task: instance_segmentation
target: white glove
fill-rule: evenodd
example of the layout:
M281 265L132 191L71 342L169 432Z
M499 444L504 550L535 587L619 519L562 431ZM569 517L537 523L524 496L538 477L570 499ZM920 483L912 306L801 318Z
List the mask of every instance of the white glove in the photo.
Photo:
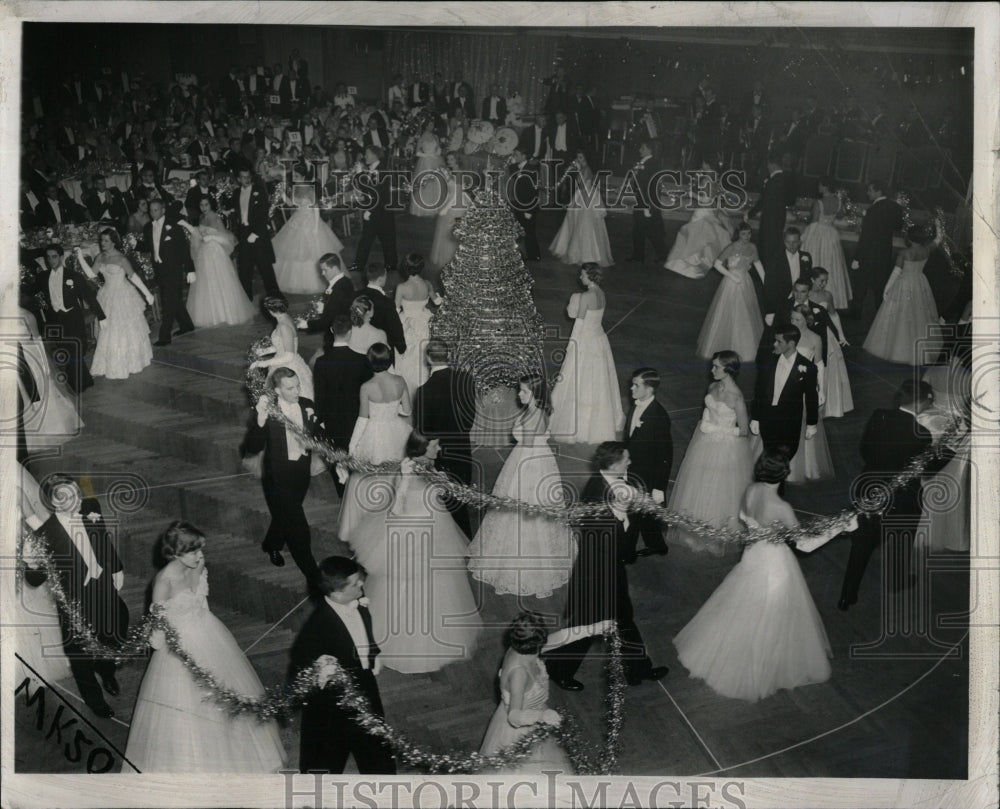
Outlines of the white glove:
M186 277L187 283L192 285L196 280L196 272L189 272Z
M376 657L372 671L374 676L378 676L382 670L383 666L380 657Z
M805 438L808 440L814 438L817 432L817 425L807 425L805 433Z
M560 714L556 711L552 709L546 709L543 713L541 721L552 726L559 726L562 721Z
M366 210L363 214L363 220L368 222L371 218L371 212Z
M336 463L335 468L336 474L339 482L342 485L346 484L349 476L349 472L347 468L341 463Z
M817 402L819 407L821 407L825 404L826 398L824 393L818 393L818 398Z
M662 505L665 499L663 491L659 489L652 489L651 496L655 503Z
M768 327L773 325L775 315L773 313L765 315L765 323Z
M155 302L155 298L154 297L150 292L145 295L145 299L148 305L152 306Z
M267 422L268 398L266 395L262 395L259 399L255 407L258 417L258 425L262 427Z
M525 214L525 219L528 220L529 220L532 218L532 214L528 213Z
M860 265L858 261L857 260L853 260L851 264L851 269L855 270L859 269Z
M120 591L123 585L124 581L124 572L120 570L112 575L112 580L116 591Z
M853 532L857 531L859 527L857 514L852 514L848 522L847 527L843 530L846 532Z
M652 216L651 212L647 209L645 210L644 211L644 217L647 218L652 218Z
M165 648L166 644L166 639L163 630L158 629L151 632L148 641L150 647L155 650L159 650Z
M760 435L760 426L758 420L751 420L749 426L751 433L756 436Z
M356 422L349 444L349 449L348 451L351 456L355 456L356 454L357 447L360 442L361 437L364 432L369 420L367 417L361 417L359 416Z
M248 238L247 240L249 244L253 244L254 243L258 240L258 236L255 234L251 234Z
M317 681L320 688L324 688L339 667L339 663L335 657L331 655L323 655L318 658L316 662L319 666L317 673Z
M299 318L295 320L295 325L297 329L302 330L307 329L307 322L305 318Z

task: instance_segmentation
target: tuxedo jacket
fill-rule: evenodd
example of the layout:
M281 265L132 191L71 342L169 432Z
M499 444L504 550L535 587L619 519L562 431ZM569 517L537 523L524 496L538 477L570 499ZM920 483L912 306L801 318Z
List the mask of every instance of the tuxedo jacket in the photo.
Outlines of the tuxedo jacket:
M538 177L530 161L522 167L513 167L512 175L511 194L510 200L515 217L522 220L525 214L537 214L539 206Z
M273 417L268 417L263 427L258 424L256 411L252 416L244 444L245 451L251 454L263 451L263 477L265 481L280 483L290 472L293 462L288 461L288 448L286 426ZM315 408L312 400L301 397L297 400L301 410L303 427L307 434L315 436L316 430Z
M182 227L175 222L171 222L164 216L164 224L161 230L158 248L160 262L164 269L171 271L193 271L193 262L191 258L189 242ZM155 255L153 241L153 221L145 223L143 230L143 239L139 249L149 253L155 267Z
M265 249L271 251L271 259L273 263L273 248L271 244L271 229L269 217L270 202L266 187L261 183L254 182L251 186L251 194L248 207L248 225L243 225L240 201L241 187L237 186L229 195L226 208L234 212L231 216L232 230L242 244L246 242L251 234L255 234L258 241L262 242Z
M655 163L654 158L650 157L640 168L633 170L635 181L630 190L636 191L637 197L634 210L641 212L649 209L653 198L653 177L659 168Z
M496 104L496 116L490 116L491 103L493 96L483 98L480 119L487 120L496 125L502 126L506 120L507 112L506 101L504 97L498 97Z
M388 149L390 145L390 138L387 129L381 127L377 127L377 131L380 142L383 149ZM371 131L366 129L363 134L362 143L365 148L373 145L374 141Z
M883 198L872 204L867 210L863 218L855 258L859 263L859 272L866 274L877 283L879 289L883 288L892 270L893 244L893 234L903 227L902 209L896 202L887 198Z
M840 340L840 335L833 323L825 307L812 301L807 302L815 322L814 330L822 339L822 359L826 364L828 352L828 329L832 331L836 339ZM775 326L790 324L791 316L794 306L794 300L790 298L785 300L775 313L774 324L771 328L765 329L767 333L761 343L762 348L769 350L773 349L774 330ZM764 363L768 362L766 353L762 358Z
M130 203L130 209L133 211L138 209L137 203L139 199L145 199L148 201L158 197L162 200L168 209L175 198L166 190L162 184L156 181L151 188L134 182L129 192L131 198Z
M37 206L32 204L27 194L19 194L19 221L22 229L26 230L37 226L37 221L35 215L35 210ZM38 200L37 194L35 197Z
M359 413L360 403L359 394L361 386L373 376L365 358L345 345L327 347L315 361L314 382L316 417L321 424L327 437L339 448L346 451Z
M199 185L195 185L187 192L184 205L188 218L192 225L197 225L200 218L200 203L203 198L212 198L215 192L215 187L209 187L207 192L203 191Z
M476 410L476 388L473 376L467 371L450 367L435 371L412 396L412 415L414 427L430 438L438 438L441 444L442 454L438 460L438 467L453 473L463 482L468 483L471 479L471 444L469 435L474 423Z
M778 228L779 232L783 233L785 224L787 207L794 205L796 198L796 188L794 175L790 172L778 171L766 181L761 195L749 212L751 219L759 212L761 216L761 230L765 228L766 223Z
M225 100L229 111L231 113L237 110L242 95L239 84L235 78L227 74L220 82L220 92ZM244 80L244 88L247 84Z
M665 493L668 489L670 472L672 467L673 449L670 418L663 406L654 398L642 413L639 426L630 433L633 415L636 408L635 401L632 402L624 428L625 436L624 440L630 455L630 471L647 492L657 489Z
M61 224L78 223L82 221L79 205L65 198L61 195L58 201L59 209L59 219L57 219L56 210L47 197L42 197L34 212L34 218L39 226L54 226L61 220Z
M567 118L565 125L565 134L566 148L559 154L575 154L579 142L579 138L574 125L571 119ZM558 130L558 124L551 124L548 130L547 137L548 141L554 153L556 149L556 141Z
M770 257L769 266L765 266L764 288L766 313L776 312L783 307L793 288L790 264L786 250L782 246L781 252ZM811 254L802 250L798 250L799 259L800 279L811 271L813 265Z
M336 281L331 289L323 291L323 311L320 317L308 323L307 329L309 333L316 333L321 332L326 336L333 324L334 319L339 315L348 315L356 293L350 277L344 274Z
M364 296L373 301L374 309L371 320L371 325L386 332L388 344L398 353L405 353L406 345L401 320L394 301L384 293L366 286L355 293L354 298Z
M780 394L777 405L772 405L778 356L773 354L769 362L758 367L754 398L751 407L750 419L759 421L762 438L770 442L786 444L791 448L798 447L801 430L803 403L805 403L807 425L817 425L818 411L817 369L814 363L801 354L796 353L790 374Z
M474 100L471 95L467 95L464 100L460 97L456 96L451 99L451 113L453 118L457 112L462 111L470 121L477 117L477 112Z
M406 99L409 106L424 106L431 100L430 85L426 82L415 82L406 86Z
M543 127L540 132L536 131L536 127L533 125L524 129L521 134L519 141L519 147L529 159L536 156L537 150L537 159L543 159L546 155L549 144L548 128Z
M89 191L83 197L83 202L88 212L91 221L100 221L104 218L109 218L116 222L123 222L129 216L129 210L123 194L118 188L112 186L105 189L105 203L101 202L96 191ZM101 216L106 209L108 216Z
M82 273L64 266L62 291L63 297L63 306L75 317L79 318L81 326L84 314L84 304L91 310L98 319L105 319L105 314L97 299L94 289ZM42 292L51 310L52 304L49 288L51 269L39 274L35 292ZM67 337L80 336L66 334Z
M582 136L591 136L597 133L600 121L600 111L592 97L584 95L578 98L574 97L572 101L573 114L576 120L576 128Z

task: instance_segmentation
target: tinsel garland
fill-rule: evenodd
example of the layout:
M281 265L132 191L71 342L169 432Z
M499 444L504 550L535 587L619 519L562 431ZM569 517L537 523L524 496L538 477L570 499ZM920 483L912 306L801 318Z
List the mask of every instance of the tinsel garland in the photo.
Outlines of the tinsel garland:
M960 267L953 254L953 242L945 230L944 217L944 213L942 207L935 207L935 225L937 232L941 236L940 245L941 249L944 254L949 265L951 274L961 277L964 276L967 270L968 262L963 259L963 266Z
M627 503L615 504L627 511L652 516L665 525L678 527L709 542L748 545L762 540L780 544L846 530L852 519L858 516L884 513L891 505L893 493L922 475L931 461L940 456L943 447L965 429L956 420L936 443L911 460L910 464L889 481L872 481L852 499L855 510L843 510L835 515L816 519L795 529L778 524L745 531L724 529L685 513L674 511L656 503L650 495L639 492ZM529 503L456 482L437 470L418 466L416 471L429 482L437 485L457 502L479 509L492 508L518 511L529 516L540 516L567 524L603 516L610 516L610 506L604 503L575 503L569 506L552 506ZM330 464L339 464L350 470L366 474L384 474L399 471L399 462L373 463L353 457L327 440L310 435L281 412L270 395L267 414L281 423L308 449L318 453ZM263 374L248 371L247 388L254 404L266 393ZM250 356L257 360L256 349L251 349Z
M552 736L563 744L578 774L609 774L615 771L624 717L625 679L620 636L615 627L604 633L612 652L607 666L608 686L605 742L602 749L590 749L582 740L580 731L571 718L565 716L558 727L539 722L515 742L492 755L453 751L439 753L419 746L371 711L370 701L356 686L351 675L339 665L329 665L316 661L311 667L301 670L290 683L279 689L266 689L264 696L252 697L241 694L222 683L208 670L200 666L183 647L179 635L167 619L162 604L153 604L148 615L131 627L126 642L114 647L101 643L83 617L77 604L67 598L48 546L43 538L25 528L18 548L17 585L21 586L25 567L24 548L30 542L32 555L46 572L48 587L59 608L67 617L85 652L95 657L114 659L118 663L144 658L150 632L163 632L166 648L180 660L209 699L233 716L252 716L262 722L287 717L316 691L333 687L337 692L337 705L354 713L354 722L370 735L381 738L402 762L430 773L475 773L483 770L509 768L529 755L536 744ZM329 677L322 689L318 681L321 673Z

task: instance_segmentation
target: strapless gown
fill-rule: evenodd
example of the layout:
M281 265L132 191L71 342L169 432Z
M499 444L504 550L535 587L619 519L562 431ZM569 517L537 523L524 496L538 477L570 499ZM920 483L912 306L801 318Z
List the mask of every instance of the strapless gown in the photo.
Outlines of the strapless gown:
M923 273L924 261L904 261L901 273L881 304L863 345L864 349L876 357L893 362L914 366L926 364L929 356L936 356L940 347L940 341L929 341L930 329L938 323L938 312L929 283Z
M236 238L227 231L200 225L192 234L191 250L197 279L190 287L186 306L195 327L209 327L222 324L237 325L250 322L253 318L255 311L238 279L236 269L230 256L236 245Z
M754 361L764 326L752 280L749 275L753 259L746 255L732 255L729 259L729 269L739 274L742 281L738 283L727 277L723 278L708 310L697 341L697 355L704 359L710 359L714 353L724 350L734 350L744 362Z
M97 294L97 300L107 317L99 326L99 332L91 369L92 376L102 376L112 379L123 379L140 372L152 362L152 347L149 337L149 327L144 314L146 304L136 287L128 280L125 269L117 264L103 262L93 268L104 275L105 282Z
M298 206L296 210L275 236L272 242L275 255L274 269L279 288L285 293L297 293L318 294L325 290L326 282L317 268L317 261L328 252L340 256L344 246L320 215L320 209L312 206L313 190L309 188L309 198L297 200Z
M407 349L403 354L396 354L394 372L403 377L406 382L411 399L416 391L427 380L429 372L425 359L425 349L430 336L429 322L433 313L427 308L428 298L420 300L403 300L401 318L404 337Z
M559 230L549 248L550 252L564 263L578 265L591 261L602 267L608 267L614 264L605 220L606 212L598 190L590 190L586 195L579 187L575 192Z

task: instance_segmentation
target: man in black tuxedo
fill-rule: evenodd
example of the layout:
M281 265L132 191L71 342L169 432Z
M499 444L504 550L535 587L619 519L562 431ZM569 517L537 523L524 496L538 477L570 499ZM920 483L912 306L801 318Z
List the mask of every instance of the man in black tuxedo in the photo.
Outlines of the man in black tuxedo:
M323 333L325 342L337 316L349 316L350 308L355 296L355 290L351 278L345 273L338 255L333 253L323 254L318 263L318 267L328 285L323 294L323 311L319 318L309 321L302 317L296 321L296 328L310 333Z
M529 164L526 153L519 146L512 154L513 163L507 185L507 199L514 217L524 230L524 252L526 261L540 261L541 253L536 231L539 203L537 174Z
M555 120L548 133L548 140L551 145L551 158L556 161L556 178L557 182L562 179L563 174L567 169L570 162L576 155L579 144L579 137L565 112L560 111L555 114ZM569 200L569 186L556 186L560 204L567 204Z
M818 416L818 389L817 368L813 362L797 352L797 344L801 337L799 329L793 326L782 326L774 329L773 353L778 359L758 367L755 393L750 412L750 431L761 437L765 450L775 449L784 445L791 459L798 452L804 402L806 415L806 439L810 440L816 435Z
M351 677L354 685L367 698L372 714L385 716L376 679L381 667L378 656L380 652L372 633L372 621L367 606L360 604L366 572L358 563L345 557L327 557L318 565L317 588L322 596L293 643L290 654L289 681L324 657L331 657ZM396 767L391 752L381 741L358 726L353 712L338 705L338 692L335 688L312 692L302 709L299 772L343 773L349 754L353 756L361 774L396 774Z
M662 265L666 260L666 252L661 211L652 207L655 190L652 186L656 170L653 158L652 144L648 141L642 141L639 146L640 161L630 170L631 177L626 179L637 196L633 212L633 254L626 260L643 263L645 259L645 243L647 239L653 244L657 264Z
M228 74L221 79L219 89L222 96L226 103L227 110L231 115L239 110L242 98L245 93L245 84L241 77L238 66L231 64Z
M234 176L238 176L241 171L246 170L252 172L252 164L243 153L241 146L240 139L236 138L231 138L229 142L229 146L220 156L220 164L223 169Z
M302 81L308 84L309 78L309 64L307 60L302 58L298 49L292 49L289 59L289 75Z
M325 346L323 353L315 360L314 379L316 418L321 423L325 435L339 450L348 451L350 440L359 412L360 403L359 394L361 386L372 377L372 372L363 356L351 350L348 345L352 329L351 319L345 314L336 314L330 328L332 344ZM345 485L341 480L334 465L331 470L338 493L343 498Z
M35 211L40 203L39 198L31 187L26 181L22 179L19 184L19 222L22 230L27 230L37 226Z
M372 197L364 209L362 231L353 263L356 269L362 270L367 266L368 256L375 239L379 240L383 253L386 272L394 270L397 264L396 227L393 194L390 174L379 170L384 153L382 148L375 146L367 146L364 154L368 172L363 187Z
M316 432L315 412L312 401L300 397L299 377L291 369L283 367L275 369L270 381L274 396L262 395L256 404L256 412L250 423L243 447L246 454L263 452L262 483L265 498L272 520L261 546L273 565L280 567L285 564L281 551L286 544L296 564L311 584L315 579L316 563L311 551L311 533L302 505L310 483L310 452L282 422L267 413L269 399L285 417L311 435Z
M487 120L496 127L505 125L507 112L506 101L502 93L500 85L494 85L492 95L485 97L482 103L481 119Z
M133 211L137 209L137 200L144 197L149 203L157 199L163 202L166 211L174 200L172 195L155 179L155 173L153 169L144 167L139 170L139 182L130 189L131 202L130 207Z
M581 495L581 502L606 504L611 512L580 520L578 550L570 578L564 617L566 627L590 625L608 620L616 621L622 641L623 659L628 685L637 685L644 680L660 680L669 672L666 666L653 667L635 620L625 565L629 547L634 547L635 516L627 513L627 503L638 492L625 482L631 453L622 442L603 442L596 450L591 463L592 473ZM561 688L571 691L582 690L584 685L574 678L593 639L587 636L543 655L551 679Z
M49 183L45 190L45 195L35 210L35 220L39 226L56 226L62 224L78 223L83 221L79 207L69 197L66 193L54 183Z
M888 592L904 588L909 565L909 551L913 544L922 510L921 496L922 490L921 477L917 476L906 485L892 492L889 505L883 514L869 513L862 516L859 529L851 535L851 548L838 607L844 611L856 603L860 584L867 564L875 548L884 542L883 586ZM869 492L890 484L893 478L907 467L912 459L932 445L932 435L918 422L918 416L934 404L933 391L928 383L909 379L903 382L895 397L895 409L875 409L867 424L859 447L865 465L855 484L855 490ZM929 464L926 474L931 475L940 470L955 453L945 450Z
M79 393L94 385L85 357L88 340L88 332L85 321L85 303L99 321L105 321L105 314L97 300L95 292L82 273L65 267L62 245L52 244L45 249L45 258L48 270L39 277L38 286L35 291L44 294L48 304L47 318L59 328L59 334L48 338L62 350L53 353L53 357L65 357L65 363L60 366L66 376L67 384L72 391Z
M190 188L185 198L185 209L188 220L192 225L197 225L201 216L200 205L202 199L212 199L216 191L215 187L210 185L209 172L203 169L195 173L196 184Z
M406 91L406 103L408 107L425 107L431 100L431 89L429 84L416 79L408 85Z
M185 280L191 284L194 280L193 263L191 258L189 243L181 226L167 221L163 200L155 199L149 202L150 221L144 226L142 249L150 253L155 277L161 293L162 316L158 339L154 346L165 346L171 343L173 325L176 318L179 329L175 335L179 336L195 330L182 297Z
M761 261L765 269L765 308L769 307L772 312L780 300L768 301L767 296L769 289L773 295L776 288L767 281L772 275L772 269L781 259L783 235L785 227L788 206L794 205L796 198L794 175L783 170L779 158L772 154L768 159L769 177L765 183L762 194L754 205L744 217L745 222L760 212L760 224L758 232L758 245Z
M93 180L93 186L92 190L83 195L83 201L91 221L112 223L121 232L124 228L129 214L128 207L123 194L117 187L107 187L105 176L96 176Z
M436 462L437 468L465 485L472 484L472 449L469 436L475 419L476 407L476 393L475 382L470 372L451 366L449 346L442 341L433 339L428 342L425 353L431 374L425 383L419 387L412 397L412 415L414 427L430 439L439 439L441 450ZM461 529L471 538L472 534L468 509L458 501L448 498L445 503Z
M84 497L77 483L67 475L54 474L43 482L44 502L54 511L38 531L47 542L61 586L69 602L78 604L84 622L93 630L98 642L117 647L126 639L129 620L128 609L119 594L124 581L124 571L112 537L105 524L98 500ZM112 696L119 696L120 690L115 674L115 664L113 658L96 658L86 653L80 638L64 611L60 608L60 621L65 652L81 696L89 708L101 718L110 718L115 714L102 696L102 689ZM45 571L29 569L26 573L27 583L37 586L46 580Z
M585 94L583 84L577 84L571 105L576 129L583 143L590 149L596 149L600 119L600 112L597 107L592 94Z
M227 208L234 211L232 230L239 240L237 249L239 277L249 299L253 301L253 276L255 271L262 279L267 296L282 296L273 268L275 257L271 240L271 226L269 220L270 203L266 189L262 183L255 183L251 170L243 169L238 174L238 186L231 194Z
M860 318L869 292L874 293L876 309L879 305L892 268L893 250L893 235L903 227L902 209L896 202L886 197L886 185L881 181L873 181L868 184L867 193L871 204L864 214L856 253L851 265L851 283L853 295L848 314L854 318Z
M366 270L367 286L355 293L355 298L363 296L372 301L374 308L371 320L371 325L386 332L388 345L399 354L405 353L407 349L400 317L394 301L387 296L385 290L387 275L385 266L378 264L370 264Z
M539 161L546 158L550 146L547 123L545 115L540 115L535 118L533 126L523 129L519 139L519 148L525 157L533 161Z
M364 147L378 147L384 151L390 147L390 140L388 132L384 125L383 119L379 115L372 114L367 121L368 127L364 133L362 139Z
M626 422L625 445L629 451L632 473L638 486L652 497L658 504L663 504L669 483L673 457L673 449L670 418L666 410L654 397L660 383L660 375L654 368L639 368L632 374L630 387L633 400ZM630 544L625 553L625 561L631 564L638 555L665 555L668 551L659 523L652 516L636 514L634 518L638 529L630 535ZM646 547L637 552L636 547L639 533Z
M825 307L808 299L812 283L804 277L798 279L793 286L791 297L787 299L774 315L773 324L769 323L765 329L760 345L757 360L757 365L765 365L773 351L773 340L776 329L790 325L792 311L798 307L807 307L815 324L809 327L821 335L822 346L822 360L826 364L828 349L828 329L832 330L836 339L841 343L841 335L833 324Z
M24 355L23 347L18 343L17 350L17 362L18 384L16 412L16 459L18 463L23 465L27 460L28 454L24 417L26 407L41 401L41 393L37 382L31 368Z
M801 243L801 233L797 227L789 227L784 231L782 251L771 259L770 265L765 264L764 293L764 306L765 322L770 326L775 320L775 313L786 310L794 286L799 280L810 281L810 273L813 265L811 254L800 249ZM788 323L787 319L777 318L777 320Z
M544 109L549 116L561 111L566 112L569 105L569 86L564 67L560 66L555 69L554 75L540 81L549 88Z

